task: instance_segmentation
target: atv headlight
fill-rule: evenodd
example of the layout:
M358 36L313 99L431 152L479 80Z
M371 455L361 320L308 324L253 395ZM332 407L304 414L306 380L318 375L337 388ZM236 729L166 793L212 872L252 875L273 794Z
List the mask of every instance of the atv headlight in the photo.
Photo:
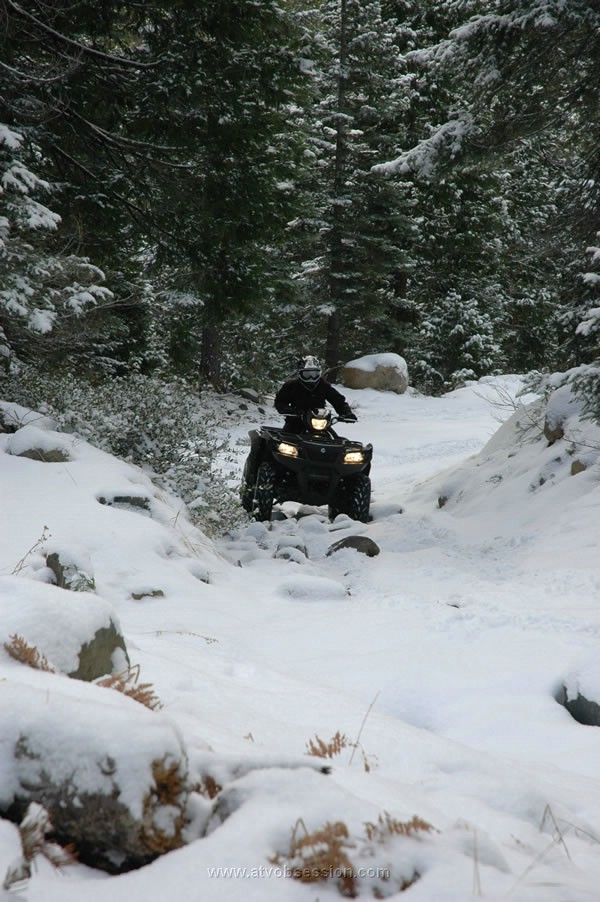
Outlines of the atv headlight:
M311 417L310 422L311 428L315 431L321 431L325 430L328 426L328 419L320 417Z
M278 446L277 450L282 455L295 458L298 457L298 449L295 445L285 442L281 442Z
M364 454L361 450L355 449L346 452L344 458L344 464L359 464L364 462L365 458Z

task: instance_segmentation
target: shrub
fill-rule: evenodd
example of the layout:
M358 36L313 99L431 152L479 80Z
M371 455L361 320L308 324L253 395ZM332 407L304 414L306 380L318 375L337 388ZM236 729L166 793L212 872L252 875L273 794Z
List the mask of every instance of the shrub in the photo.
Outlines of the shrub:
M211 410L183 379L162 380L158 377L138 374L104 380L94 385L72 375L41 376L32 369L23 368L18 378L10 377L3 382L5 396L25 406L40 410L54 419L63 431L75 433L98 448L144 468L160 487L179 496L189 506L192 519L210 533L214 531L216 522L226 521L229 527L241 516L237 496L228 485L227 477L215 469L216 455L226 451L228 436L214 428L218 425L218 408Z

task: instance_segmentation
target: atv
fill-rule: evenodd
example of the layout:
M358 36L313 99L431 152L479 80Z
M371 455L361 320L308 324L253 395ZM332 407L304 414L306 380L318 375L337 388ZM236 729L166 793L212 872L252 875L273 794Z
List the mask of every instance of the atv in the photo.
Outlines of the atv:
M296 413L305 423L305 432L290 433L271 425L249 431L251 449L244 467L240 492L242 507L257 521L270 521L274 502L294 501L313 506L327 505L329 518L333 520L339 514L345 514L353 519L365 522L369 519L371 489L370 472L373 448L371 444L366 445L339 436L332 428L334 423L355 421L333 413L328 408Z

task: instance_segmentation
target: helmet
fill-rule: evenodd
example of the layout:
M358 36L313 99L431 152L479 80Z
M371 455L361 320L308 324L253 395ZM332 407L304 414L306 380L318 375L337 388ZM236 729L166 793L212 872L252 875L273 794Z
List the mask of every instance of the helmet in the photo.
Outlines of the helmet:
M321 370L319 360L313 356L307 356L299 361L298 366L298 376L303 385L310 389L314 389L320 380L321 374Z

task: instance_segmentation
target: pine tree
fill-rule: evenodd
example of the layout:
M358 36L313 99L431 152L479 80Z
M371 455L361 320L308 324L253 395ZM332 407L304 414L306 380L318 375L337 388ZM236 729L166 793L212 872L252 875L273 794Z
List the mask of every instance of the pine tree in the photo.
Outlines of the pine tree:
M220 383L222 325L271 301L283 278L285 230L294 213L297 170L302 160L302 137L294 122L294 103L300 99L304 77L300 63L301 32L290 14L273 0L259 0L250 4L239 0L201 4L176 1L161 7L148 37L151 54L164 61L136 116L147 106L155 112L147 127L148 140L157 141L163 134L184 151L185 166L169 169L155 186L154 206L163 234L150 236L152 269L157 275L169 310L165 310L175 351L183 368L199 367L202 377Z
M344 357L381 349L382 341L388 350L401 350L407 322L412 318L405 299L406 274L411 270L412 212L411 186L397 179L373 174L372 165L395 146L402 131L402 119L407 105L408 84L403 75L403 62L398 49L395 23L386 20L379 2L360 3L356 0L329 0L321 4L315 55L317 97L309 126L314 163L314 193L318 204L312 220L314 241L305 248L310 254L301 268L309 308L315 320L326 321L326 337L322 348L328 367L336 367Z
M54 236L60 224L60 216L43 203L41 198L52 193L52 186L35 174L31 167L40 150L23 135L0 122L0 356L6 370L14 370L20 360L58 358L68 352L74 359L84 354L88 344L98 337L98 325L93 313L97 305L109 302L113 294L103 285L104 273L85 258L62 251Z
M559 364L578 351L576 342L564 341L581 304L581 253L577 246L596 219L583 211L597 208L597 182L590 177L598 165L597 116L590 112L598 102L598 12L589 3L542 2L538 0L497 0L491 3L463 2L412 4L418 50L412 57L424 88L416 108L414 145L385 168L389 171L404 172L432 188L428 197L420 190L426 234L441 238L436 247L424 245L421 265L430 275L413 283L424 323L432 323L431 306L450 288L464 297L473 296L492 321L497 348L496 364L512 368ZM438 344L443 346L447 337L440 333ZM432 343L426 328L425 344Z

